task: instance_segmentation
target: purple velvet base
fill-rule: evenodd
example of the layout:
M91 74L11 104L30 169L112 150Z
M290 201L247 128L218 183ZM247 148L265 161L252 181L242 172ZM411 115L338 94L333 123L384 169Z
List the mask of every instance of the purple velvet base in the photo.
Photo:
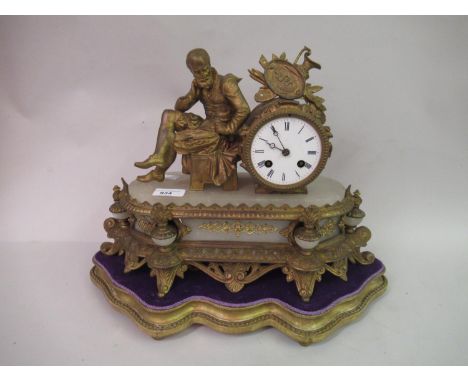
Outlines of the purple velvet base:
M176 278L168 294L162 298L157 297L155 279L149 275L149 269L145 266L135 271L124 274L124 256L107 256L99 252L93 258L94 263L104 269L116 285L134 296L144 305L154 310L162 310L174 307L186 302L196 300L210 301L222 306L237 307L249 306L263 302L274 302L302 314L315 315L331 308L344 299L358 293L371 279L384 272L384 265L377 259L370 265L349 264L348 271L348 281L346 282L327 272L322 277L322 281L317 283L310 302L304 302L299 296L294 282L287 283L285 276L279 269L270 272L254 282L245 286L239 293L230 293L223 284L214 280L199 270L190 270L184 273L184 279Z

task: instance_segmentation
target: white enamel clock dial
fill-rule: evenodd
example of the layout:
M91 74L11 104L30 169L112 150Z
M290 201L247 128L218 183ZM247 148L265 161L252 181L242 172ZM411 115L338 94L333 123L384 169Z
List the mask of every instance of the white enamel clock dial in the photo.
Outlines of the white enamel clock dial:
M273 119L259 128L252 140L250 151L252 165L257 174L268 183L281 186L290 186L304 181L312 174L319 164L322 152L322 143L319 135L315 128L309 123L303 119L291 116Z

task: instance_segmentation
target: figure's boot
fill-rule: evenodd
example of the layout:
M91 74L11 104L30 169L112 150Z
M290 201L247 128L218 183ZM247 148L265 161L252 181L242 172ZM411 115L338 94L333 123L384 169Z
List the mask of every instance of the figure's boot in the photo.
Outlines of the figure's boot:
M152 181L163 182L165 177L165 170L162 169L158 167L156 167L156 168L145 175L139 176L137 176L137 180L143 182L148 182Z
M161 166L164 164L164 160L157 154L155 153L150 155L147 159L141 162L135 162L134 165L139 168L146 169L155 166Z

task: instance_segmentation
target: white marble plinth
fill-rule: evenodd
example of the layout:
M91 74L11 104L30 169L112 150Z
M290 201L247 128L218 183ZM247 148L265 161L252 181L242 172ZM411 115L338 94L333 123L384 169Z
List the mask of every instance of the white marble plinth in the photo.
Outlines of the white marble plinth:
M129 194L139 202L148 202L151 204L159 203L166 204L173 203L177 205L183 205L187 203L194 205L200 204L209 205L217 204L221 206L229 204L235 205L244 204L251 205L258 204L264 206L271 204L279 206L286 204L292 207L299 206L314 205L319 207L328 204L332 204L343 199L345 191L345 187L337 181L326 177L320 176L307 186L308 194L255 194L255 185L254 180L248 173L239 173L239 189L236 191L224 191L221 187L211 186L207 186L204 191L189 191L189 175L178 173L168 173L164 182L158 182L154 181L145 183L135 180L129 184ZM164 196L153 196L152 194L156 188L179 189L184 189L186 194L182 197Z
M189 191L189 175L178 173L168 173L165 181L144 183L135 180L129 186L129 195L139 203L147 202L151 204L160 203L164 205L170 204L180 206L187 204L194 206L201 204L208 206L216 205L221 206L231 205L236 206L243 204L250 206L259 205L263 206L272 205L278 207L286 205L292 207L314 205L318 207L344 200L345 187L335 180L325 177L318 177L313 183L308 185L308 194L255 194L255 187L253 178L247 173L239 173L239 189L235 191L225 191L219 187L211 186L202 191ZM254 220L240 219L184 218L182 222L192 230L183 240L210 241L228 241L286 243L288 239L279 233L291 223L286 220ZM154 196L153 193L158 188L186 190L183 197L170 196ZM338 227L335 232L322 238L320 242L338 234Z

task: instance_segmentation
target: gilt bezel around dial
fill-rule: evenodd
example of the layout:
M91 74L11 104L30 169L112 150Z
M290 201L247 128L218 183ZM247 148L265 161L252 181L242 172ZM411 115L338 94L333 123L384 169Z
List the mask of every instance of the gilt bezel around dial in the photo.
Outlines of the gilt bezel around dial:
M330 151L330 145L329 138L324 128L319 124L314 121L310 114L302 110L301 104L295 105L284 105L275 110L259 116L253 120L249 127L248 132L243 142L242 155L242 159L245 165L246 170L256 179L259 184L274 191L285 192L303 188L317 177L324 168L329 157ZM320 157L314 170L305 178L294 183L284 184L274 183L267 180L259 174L252 160L252 143L259 130L272 121L281 118L294 118L301 119L308 124L315 130L320 141L321 147Z

